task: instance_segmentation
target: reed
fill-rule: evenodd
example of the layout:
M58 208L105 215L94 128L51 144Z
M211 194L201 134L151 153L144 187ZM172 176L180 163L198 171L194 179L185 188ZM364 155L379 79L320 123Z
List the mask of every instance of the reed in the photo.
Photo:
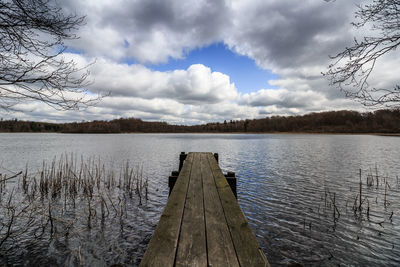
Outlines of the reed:
M355 223L359 224L362 228L364 222L371 226L375 224L384 229L384 223L391 222L392 224L395 213L393 210L398 206L394 205L390 210L391 201L396 201L391 193L398 194L398 191L391 192L394 184L399 186L399 179L397 175L390 179L389 175L380 175L376 163L374 167L364 172L360 168L357 173L357 180L351 183L350 188L350 192L345 199L345 194L340 196L335 192L333 192L325 185L319 199L318 209L316 209L318 213L318 218L321 215L325 216L328 221L332 218L333 224L331 230L335 231L343 210L348 210L348 207L351 207L351 216L355 219ZM324 207L322 214L320 211L320 207ZM342 203L346 206L341 207ZM345 216L349 214L346 212Z
M96 226L98 220L104 225L109 218L110 222L117 215L127 217L128 213L127 204L143 205L143 201L148 199L148 179L143 176L143 168L139 166L132 167L127 160L120 169L109 168L98 158L90 158L86 159L82 156L78 158L72 154L54 158L49 162L43 161L41 168L38 172L30 172L28 165L23 171L9 177L0 173L0 250L4 246L13 247L13 242L23 235L31 234L31 238L41 238L47 234L51 237L62 235L67 238L72 235L79 236L78 230L84 225L89 230ZM6 183L11 179L19 179L12 188ZM119 183L114 179L119 176Z
M360 181L359 186L359 205L358 210L361 211L362 205L362 171L363 170L359 169L359 177Z
M387 191L388 185L387 180L385 180L385 184L384 199L384 207L386 208L388 203L387 200Z

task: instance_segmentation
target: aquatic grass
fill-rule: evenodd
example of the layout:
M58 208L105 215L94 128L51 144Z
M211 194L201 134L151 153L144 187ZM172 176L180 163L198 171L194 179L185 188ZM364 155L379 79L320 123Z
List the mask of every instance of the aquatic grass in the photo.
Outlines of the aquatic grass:
M383 223L393 221L394 210L388 210L391 204L389 198L392 188L391 183L393 184L399 185L399 180L397 175L395 180L389 178L389 175L380 175L376 164L374 169L370 168L368 172L363 177L363 171L359 168L358 177L357 190L355 194L348 196L347 200L345 200L345 207L340 207L340 203L336 201L336 193L331 191L326 185L320 199L323 203L324 208L322 213L320 213L321 202L318 207L318 215L327 215L326 211L331 211L334 225L333 230L340 217L340 210L348 210L348 202L353 203L351 207L355 221L354 222L361 226L366 221L383 227ZM351 192L355 184L349 188ZM363 182L365 176L365 185Z
M398 176L394 175L384 174L375 164L375 167L363 170L358 169L357 172L350 173L345 183L338 186L334 183L325 183L320 187L315 189L313 196L316 201L307 202L302 205L303 208L301 212L302 218L297 222L301 236L297 238L309 239L330 240L334 244L344 238L349 240L354 243L373 250L380 244L388 243L395 234L398 223L398 216L399 203ZM328 262L335 262L335 256L341 253L327 248L322 249L325 258L318 260ZM390 241L390 251L397 251L398 249L396 241ZM359 248L355 245L354 249L356 252ZM350 191L345 190L346 186ZM378 245L373 245L376 241Z
M7 257L7 252L18 248L19 244L23 240L42 240L46 237L50 241L62 238L66 240L72 239L76 242L82 242L83 234L92 231L101 232L105 226L113 227L115 218L119 219L119 227L123 229L130 216L129 212L134 206L141 207L148 198L148 178L143 176L143 168L139 165L133 165L126 161L120 168L108 167L98 158L93 157L87 158L64 154L58 158L54 158L49 162L43 161L41 169L32 173L27 165L24 171L15 173L8 177L4 174L0 174L0 254L4 255L0 259L0 266ZM80 250L75 254L77 262L82 263L84 250ZM118 176L120 181L115 181Z

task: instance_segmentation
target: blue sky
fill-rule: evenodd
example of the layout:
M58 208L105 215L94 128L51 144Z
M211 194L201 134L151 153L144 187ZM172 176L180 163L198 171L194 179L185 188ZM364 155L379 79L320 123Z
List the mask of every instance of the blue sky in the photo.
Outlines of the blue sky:
M185 70L193 64L202 64L208 67L213 71L224 73L230 76L230 81L234 83L240 93L248 93L257 91L261 89L277 89L277 87L270 85L268 81L278 79L278 76L270 71L262 69L256 65L254 61L246 56L239 55L233 52L222 43L215 43L201 48L197 48L185 54L183 59L174 59L170 58L167 64L148 65L152 70L161 71L170 71L178 69L183 69Z

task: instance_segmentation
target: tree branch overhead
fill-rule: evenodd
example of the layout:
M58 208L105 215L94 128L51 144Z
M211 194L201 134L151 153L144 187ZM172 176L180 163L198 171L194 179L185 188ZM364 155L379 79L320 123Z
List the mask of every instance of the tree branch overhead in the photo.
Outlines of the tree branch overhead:
M85 18L75 15L65 15L60 8L50 0L12 0L0 2L0 108L11 109L18 103L34 100L42 101L56 109L62 110L77 109L91 105L101 97L89 96L85 88L89 85L88 77L89 75L88 66L80 68L73 60L66 60L63 55L66 48L64 44L65 40L78 38L73 32L83 25Z
M373 0L372 3L364 6L359 6L356 15L357 21L352 23L353 27L360 28L369 26L372 31L378 34L375 36L367 36L360 40L355 39L353 46L344 49L343 51L332 57L334 63L329 66L328 72L323 73L329 80L331 85L339 87L344 92L346 96L354 99L366 106L382 106L394 108L400 108L400 88L399 84L395 84L392 88L376 88L370 85L368 81L380 57L395 50L400 44L400 0Z

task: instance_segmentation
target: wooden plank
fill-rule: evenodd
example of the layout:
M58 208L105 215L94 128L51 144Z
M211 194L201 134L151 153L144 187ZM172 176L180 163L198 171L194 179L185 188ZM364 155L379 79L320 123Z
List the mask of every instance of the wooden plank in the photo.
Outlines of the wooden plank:
M241 266L270 266L264 255L251 229L232 192L214 157L208 155L208 158L210 165L221 201L225 216L232 238L238 259Z
M205 228L204 215L203 196L202 179L200 159L200 153L194 153L193 159L192 170L190 176L190 181L186 199L183 217L176 258L175 266L207 266L207 258L206 243Z
M155 231L152 238L149 243L140 265L141 266L173 266L176 253L176 251L183 214L187 190L189 183L191 170L193 159L193 155L189 154L186 159L183 167L176 182L172 192Z
M211 153L203 153L201 156L201 169L203 180L204 202L206 229L208 260L209 266L239 266L239 264L224 214L214 179L208 159L209 154L213 156Z

